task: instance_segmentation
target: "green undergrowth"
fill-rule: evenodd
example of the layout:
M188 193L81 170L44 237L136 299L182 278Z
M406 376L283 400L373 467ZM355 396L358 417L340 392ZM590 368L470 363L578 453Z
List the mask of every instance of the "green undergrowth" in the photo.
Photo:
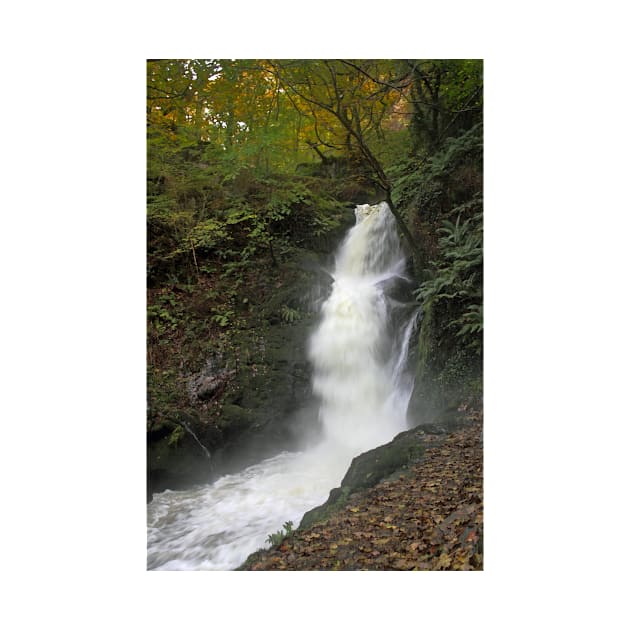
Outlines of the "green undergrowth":
M446 140L440 150L431 155L419 155L401 160L393 171L394 181L393 197L402 207L420 244L423 258L415 261L417 285L413 293L422 308L417 343L412 353L415 364L416 380L409 413L418 421L425 421L438 411L457 404L462 400L479 401L482 393L483 301L483 126L478 124L462 133Z
M200 143L168 154L153 150L149 144L148 197L147 380L149 439L159 439L171 430L167 446L177 449L182 441L181 428L171 420L183 411L195 419L194 424L204 426L204 444L212 449L253 422L252 410L263 404L270 366L280 358L282 342L274 343L276 327L306 327L313 317L310 292L318 282L312 271L320 266L318 257L332 251L352 220L351 205L340 199L353 188L352 179L333 179L307 175L273 174L235 164L231 170L222 162L209 163L213 148ZM218 377L216 388L202 399L191 395L191 378L204 372ZM244 390L248 397L248 409L239 406Z

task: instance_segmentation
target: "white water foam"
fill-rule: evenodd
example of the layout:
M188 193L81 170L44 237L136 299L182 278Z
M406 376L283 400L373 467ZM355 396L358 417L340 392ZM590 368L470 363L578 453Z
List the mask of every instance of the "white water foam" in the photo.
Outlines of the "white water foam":
M166 491L156 495L148 507L148 568L158 570L226 570L236 568L252 552L264 546L268 535L282 528L283 523L290 520L297 526L304 512L324 502L331 488L338 486L354 456L390 440L406 427L406 411L413 382L404 374L405 358L415 322L415 313L407 317L396 335L392 322L393 301L387 294L391 284L404 276L405 260L398 237L394 218L385 202L373 206L360 204L355 211L357 223L349 232L337 255L332 293L323 305L321 322L311 340L309 354L314 367L313 388L321 400L320 417L323 430L323 441L304 452L280 454L235 474L222 477L212 484L183 491Z

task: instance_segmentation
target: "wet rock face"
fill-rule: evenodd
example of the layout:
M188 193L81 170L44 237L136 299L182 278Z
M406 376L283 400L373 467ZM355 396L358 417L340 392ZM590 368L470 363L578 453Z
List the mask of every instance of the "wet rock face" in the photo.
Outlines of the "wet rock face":
M202 413L191 410L174 413L169 419L150 427L148 437L148 469L149 495L167 489L181 489L196 483L208 483L221 474L231 473L286 449L300 448L303 438L316 434L319 427L316 404L311 387L311 367L306 355L313 319L305 317L292 324L282 323L268 324L258 332L265 341L252 366L243 361L235 370L233 358L230 363L221 356L210 357L203 369L189 377L186 386L191 407L201 409L209 402L220 402L220 417L212 419ZM210 459L204 452L204 448L211 453Z
M205 483L210 479L213 473L214 462L205 449L203 443L211 443L219 437L215 427L201 425L198 415L178 412L169 419L150 425L147 435L147 499L151 500L153 493L169 489L182 489L197 483Z
M302 320L292 325L277 324L269 326L264 333L265 341L264 353L256 375L244 368L234 375L229 392L224 396L221 414L221 422L228 438L215 455L226 472L232 472L242 466L283 450L299 447L300 437L312 430L317 421L314 398L311 387L311 366L307 359L307 350L311 321Z
M211 358L207 362L205 367L198 373L191 376L188 382L187 386L189 398L193 405L200 401L206 401L211 399L220 394L225 387L230 378L235 374L235 370L230 370L218 367L218 362L215 358Z

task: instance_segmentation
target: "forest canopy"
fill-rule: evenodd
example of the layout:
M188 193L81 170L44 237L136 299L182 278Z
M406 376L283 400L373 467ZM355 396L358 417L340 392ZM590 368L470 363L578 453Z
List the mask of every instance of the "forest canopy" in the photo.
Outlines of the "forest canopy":
M147 61L147 255L150 418L166 414L165 408L185 405L185 381L209 353L238 345L237 338L263 310L262 298L287 282L287 265L307 252L327 252L346 230L355 204L388 201L412 261L414 280L413 294L423 309L416 356L418 381L437 394L439 407L449 387L473 382L479 392L483 323L482 291L483 61L466 59L434 60L152 59ZM278 297L277 317L288 324L302 317L298 304Z
M171 230L166 243L150 243L150 249L157 254L156 264L191 251L195 244L207 249L229 236L226 225L249 224L258 239L269 239L269 224L307 194L307 184L287 186L284 194L278 192L266 217L241 203L218 203L222 186L244 176L262 182L288 175L337 174L342 165L354 169L355 180L370 179L394 207L391 193L399 174L432 155L445 141L481 121L481 60L149 60L147 66L148 187L150 227L166 222ZM327 212L315 212L311 220L318 224L327 223ZM403 232L408 224L397 214ZM415 239L405 234L411 244Z

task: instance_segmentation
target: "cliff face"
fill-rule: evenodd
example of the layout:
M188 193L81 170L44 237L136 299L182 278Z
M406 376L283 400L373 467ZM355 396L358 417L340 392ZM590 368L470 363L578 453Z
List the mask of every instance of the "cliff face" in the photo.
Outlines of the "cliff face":
M314 315L308 308L303 286L308 280L306 271L284 269L288 278L270 299L245 298L253 307L239 316L230 330L224 331L209 322L206 330L200 324L195 331L197 344L204 340L204 347L194 361L165 377L160 374L162 387L153 398L154 409L150 407L147 438L149 494L168 488L181 488L193 483L208 482L215 476L257 460L281 448L290 446L311 424L310 403L310 369L306 357L306 346ZM182 309L190 309L199 296L182 297ZM193 355L193 347L189 345L182 348L181 353ZM283 308L294 315L292 320L282 317Z

